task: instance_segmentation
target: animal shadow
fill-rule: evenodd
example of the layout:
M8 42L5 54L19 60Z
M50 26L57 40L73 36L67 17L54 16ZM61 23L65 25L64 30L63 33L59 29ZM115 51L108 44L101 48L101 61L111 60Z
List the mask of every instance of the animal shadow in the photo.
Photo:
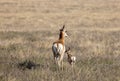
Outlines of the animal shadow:
M24 61L20 63L18 63L18 68L23 69L21 70L30 69L28 70L32 69L35 69L41 65L39 64L37 64L29 60L25 60L27 61Z

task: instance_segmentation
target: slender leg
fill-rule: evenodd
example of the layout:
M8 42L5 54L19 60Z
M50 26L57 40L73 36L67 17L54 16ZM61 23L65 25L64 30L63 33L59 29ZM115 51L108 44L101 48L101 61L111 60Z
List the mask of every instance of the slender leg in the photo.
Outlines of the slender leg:
M61 62L59 60L58 62L58 66L60 67L61 66Z
M62 67L62 72L63 70L63 61L61 61Z
M60 60L59 59L61 66L62 71L63 69L63 55L61 55Z
M72 62L72 65L71 63L73 69L74 65Z

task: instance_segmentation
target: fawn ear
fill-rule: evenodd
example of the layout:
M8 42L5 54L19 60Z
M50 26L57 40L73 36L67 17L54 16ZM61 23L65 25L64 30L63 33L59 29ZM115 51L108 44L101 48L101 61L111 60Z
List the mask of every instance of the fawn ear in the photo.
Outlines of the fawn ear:
M69 46L68 51L71 49Z
M66 49L65 53L66 52L70 51L70 47L67 49Z

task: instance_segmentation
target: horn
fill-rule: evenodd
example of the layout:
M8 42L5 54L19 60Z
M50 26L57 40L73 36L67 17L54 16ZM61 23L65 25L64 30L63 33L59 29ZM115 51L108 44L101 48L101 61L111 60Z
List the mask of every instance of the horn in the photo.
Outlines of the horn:
M64 24L62 29L64 30L65 26Z
M64 24L62 29L59 30L62 31L65 29L65 25Z

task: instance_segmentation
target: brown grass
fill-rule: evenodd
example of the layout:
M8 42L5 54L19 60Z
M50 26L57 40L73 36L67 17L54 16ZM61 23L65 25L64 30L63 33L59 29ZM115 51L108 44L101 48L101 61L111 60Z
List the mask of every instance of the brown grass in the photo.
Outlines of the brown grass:
M0 81L120 81L120 49L119 51L120 44L120 37L119 39L120 33L120 1L118 0L58 0L60 1L54 0L1 0L0 3ZM70 38L66 38L66 47L72 46L72 52L77 58L77 62L73 69L67 62L66 54L64 60L64 65L63 70L58 70L58 67L54 63L53 56L51 48L53 41L57 40L59 31L63 24L65 24ZM35 68L30 69L25 66L28 66L32 67L32 63ZM37 63L40 66L36 67ZM27 62L32 62L28 64Z

